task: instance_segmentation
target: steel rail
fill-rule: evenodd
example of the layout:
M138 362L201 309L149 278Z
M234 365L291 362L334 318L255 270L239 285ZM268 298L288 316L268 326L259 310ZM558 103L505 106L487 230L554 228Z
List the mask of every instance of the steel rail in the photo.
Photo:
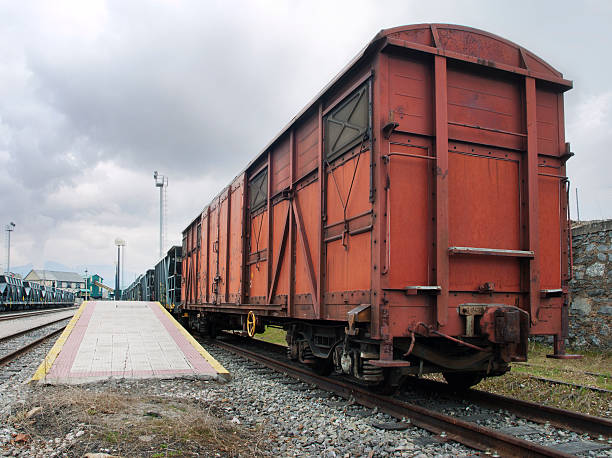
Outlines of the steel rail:
M607 389L598 387L591 385L586 385L578 384L561 380L527 374L528 377L532 379L545 382L549 384L554 384L568 386L573 388L582 389L604 393L612 394L612 390Z
M557 408L532 402L474 389L458 392L460 398L495 409L505 409L522 418L539 423L548 423L558 428L571 430L580 433L588 434L592 436L602 435L610 438L612 430L612 420L604 418ZM441 392L450 393L458 393L448 384L432 380L415 379L414 384Z
M18 337L25 334L45 327L71 318L72 317L68 316L49 322L30 328L17 332L13 334L2 337L0 337L0 343L10 339Z
M454 395L460 399L469 401L490 408L507 410L524 419L543 424L548 423L555 427L593 436L603 435L607 438L611 438L612 420L605 418L561 409L516 398L479 390L473 388L468 390L458 391L446 383L428 379L419 379L415 377L408 382L413 386L421 387L428 390ZM541 379L548 382L563 384L609 393L610 390L587 386L577 385L566 382L549 379ZM269 348L281 350L287 347L259 340L257 342Z
M215 341L215 345L264 365L269 368L334 393L345 398L351 398L361 405L371 408L376 407L380 410L398 419L409 418L414 425L438 435L444 432L446 438L478 450L489 451L493 450L505 456L530 457L566 457L573 456L550 448L512 436L472 423L399 400L376 394L364 388L328 377L319 376L307 369L288 364L243 348L225 342Z
M4 314L0 314L0 321L5 321L36 316L62 312L64 311L73 310L77 307L66 307L64 308L60 308L47 310L37 311L22 313L13 313L8 315Z
M48 334L27 344L8 354L0 357L0 367L5 365L22 354L27 352L42 343L48 340L61 333L65 328L65 326Z
M460 399L470 401L488 408L503 409L510 411L519 417L541 424L548 423L556 427L594 436L602 435L610 439L612 428L612 420L605 418L557 408L532 402L475 389L458 391L446 383L428 379L419 379L415 377L407 383L421 388L453 395ZM542 379L551 383L560 383L607 393L611 391L595 387L577 385L566 382L547 379ZM285 346L264 341L256 340L259 344L275 350L285 350Z

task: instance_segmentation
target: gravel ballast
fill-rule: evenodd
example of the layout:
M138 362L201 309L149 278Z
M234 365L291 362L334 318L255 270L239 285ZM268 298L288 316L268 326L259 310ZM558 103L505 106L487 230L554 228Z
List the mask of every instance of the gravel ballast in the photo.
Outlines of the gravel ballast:
M141 418L167 424L174 424L194 408L212 418L225 433L225 439L209 446L210 456L323 456L332 457L365 456L471 456L477 452L413 426L407 421L401 422L383 413L354 404L344 399L254 364L213 345L208 345L207 350L230 371L232 378L228 383L185 379L151 380L113 380L85 386L74 392L80 405L88 405L86 399L91 398L91 406L84 409L54 409L54 403L67 396L65 387L23 384L32 374L50 347L50 342L13 361L9 377L0 378L0 423L0 456L81 456L85 453L105 453L122 456L149 456L166 451L169 456L200 456L203 449L194 441L160 441L155 432L133 437L117 426L117 434L100 433L99 420L112 414L128 418L138 411ZM490 411L466 404L458 403L441 408L444 412L488 426L508 429L509 433L547 445L586 440L586 436L531 423L507 413L493 415ZM123 399L117 408L105 409L99 406L101 395ZM582 456L612 456L609 450L584 452ZM125 396L143 400L142 405L127 407Z

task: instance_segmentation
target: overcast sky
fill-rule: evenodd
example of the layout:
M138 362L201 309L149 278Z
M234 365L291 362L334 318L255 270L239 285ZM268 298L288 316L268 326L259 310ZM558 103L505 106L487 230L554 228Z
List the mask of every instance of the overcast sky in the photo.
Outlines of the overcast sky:
M483 29L514 41L537 54L574 82L574 89L566 94L566 137L576 155L567 165L573 188L579 187L581 219L612 218L612 128L611 38L612 2L476 1L317 1L265 2L145 1L0 1L0 223L15 222L10 265L56 266L101 271L107 284L113 284L114 238L121 237L127 241L126 283L154 264L158 256L158 196L151 173L156 169L168 177L168 244L179 244L181 230L216 193L381 29L406 24L429 22L455 23ZM1 265L5 264L6 253L3 245Z

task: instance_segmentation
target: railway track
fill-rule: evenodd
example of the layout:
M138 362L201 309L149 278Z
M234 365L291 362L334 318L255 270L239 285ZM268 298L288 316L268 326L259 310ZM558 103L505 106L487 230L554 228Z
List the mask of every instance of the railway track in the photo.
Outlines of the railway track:
M0 314L0 321L8 321L18 319L50 314L62 312L70 310L74 310L79 307L66 307L64 308L60 308L44 310L19 313L9 313L11 314L4 313Z
M16 338L31 332L39 330L59 322L64 321L69 319L71 317L62 317L62 318L48 322L35 326L26 329L20 330L11 334L0 337L0 343Z
M550 384L567 386L581 390L589 390L598 392L603 393L607 393L612 394L612 390L607 389L589 385L578 384L561 380L538 376L532 375L527 375L531 379L541 381Z
M531 379L537 380L551 384L555 384L569 386L578 389L585 389L605 393L612 393L612 390L592 385L580 384L554 378L529 374L524 374ZM599 373L595 372L574 370L566 368L555 368L560 371L573 374L578 378L585 376L588 376L596 378L600 378L607 381L611 379L610 374ZM541 369L550 369L546 366L530 363L514 363L514 365Z
M23 329L20 329L7 335L0 337L0 367L5 366L16 358L43 343L56 336L64 330L71 317L64 314L62 317L57 319ZM29 318L33 314L27 314L24 316L14 317L11 319L16 320L22 318Z
M0 367L4 366L16 358L29 351L33 349L39 345L53 338L58 335L64 330L66 326L62 327L34 340L29 342L6 354L0 356Z
M599 417L561 409L488 392L475 389L470 389L457 393L448 384L432 380L415 379L410 383L425 390L446 394L456 399L466 400L488 408L505 410L525 419L538 423L550 425L561 429L565 429L592 436L609 436L612 431L612 421Z
M573 373L579 375L587 375L595 377L611 378L610 374L587 371L578 370L567 368L555 368L559 371ZM541 369L549 369L549 367L544 365L524 362L516 362L512 365L520 366L536 368Z
M260 351L219 340L211 343L264 366L343 397L369 408L375 408L397 419L410 419L411 423L432 433L441 441L452 440L475 449L504 456L574 456L574 453L583 453L589 450L582 450L574 444L574 448L558 444L547 446L523 439L510 434L447 414L432 408L424 407L401 398L385 396L374 393L370 390L334 377L322 377L315 374L308 369L279 357L279 352L285 347L280 347L271 354L264 354ZM606 419L585 415L474 390L469 390L458 395L462 399L496 410L504 410L515 413L519 417L535 422L581 433L601 439L598 443L585 441L583 447L602 450L608 448L604 441L612 430L612 422ZM437 393L453 394L448 385L438 382L420 380L417 384L424 389L433 390Z

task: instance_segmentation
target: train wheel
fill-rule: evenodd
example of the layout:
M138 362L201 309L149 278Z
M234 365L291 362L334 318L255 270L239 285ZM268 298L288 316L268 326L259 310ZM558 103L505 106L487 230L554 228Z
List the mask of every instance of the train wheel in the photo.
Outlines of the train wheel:
M247 329L247 333L249 337L253 337L255 335L256 329L256 318L255 314L251 311L250 310L247 316L247 321L246 325Z
M460 390L464 390L469 388L479 383L485 376L480 372L444 372L443 375L448 384L454 388Z

